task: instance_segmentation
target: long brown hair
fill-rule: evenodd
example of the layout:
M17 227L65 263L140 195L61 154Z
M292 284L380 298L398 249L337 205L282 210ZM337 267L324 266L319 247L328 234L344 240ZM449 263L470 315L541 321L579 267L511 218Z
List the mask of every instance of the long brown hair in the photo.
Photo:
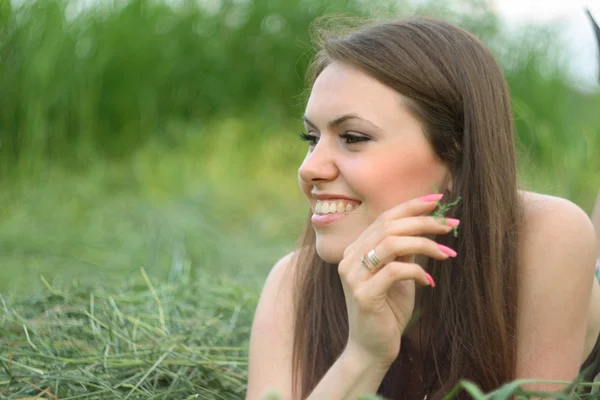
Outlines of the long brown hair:
M435 289L423 290L420 303L423 371L409 363L410 346L403 341L400 353L379 387L378 394L390 399L422 398L425 393L431 398L440 398L462 379L472 380L484 390L491 390L514 378L516 365L517 277L517 248L521 207L518 199L512 117L507 86L502 73L492 54L475 36L450 23L430 18L413 18L405 20L377 21L341 34L319 27L315 30L319 50L309 72L309 85L331 62L340 62L358 68L409 99L409 109L419 120L438 157L447 165L452 175L453 189L444 197L449 201L463 199L446 215L461 219L459 236L445 235L435 240L457 249L458 257L443 263L430 259L425 267L438 284ZM316 253L314 232L308 220L295 261L295 317L293 361L294 391L302 399L308 396L345 348L348 337L347 311L337 265L325 263Z

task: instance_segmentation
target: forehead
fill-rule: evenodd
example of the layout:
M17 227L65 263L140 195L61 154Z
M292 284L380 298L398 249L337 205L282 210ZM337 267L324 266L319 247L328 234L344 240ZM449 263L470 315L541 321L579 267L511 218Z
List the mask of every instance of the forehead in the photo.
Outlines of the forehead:
M339 63L332 63L323 70L314 83L306 108L306 116L316 123L321 124L330 119L343 114L354 113L375 123L384 125L388 123L394 123L406 113L402 103L402 96L393 89L383 84L357 68Z

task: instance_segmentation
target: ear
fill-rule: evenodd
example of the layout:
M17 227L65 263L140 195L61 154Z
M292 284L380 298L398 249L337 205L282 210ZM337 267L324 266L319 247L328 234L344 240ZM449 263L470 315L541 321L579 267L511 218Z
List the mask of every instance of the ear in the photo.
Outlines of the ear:
M446 193L451 194L453 190L453 180L452 175L450 171L447 171L443 181L442 187L444 188L444 193Z

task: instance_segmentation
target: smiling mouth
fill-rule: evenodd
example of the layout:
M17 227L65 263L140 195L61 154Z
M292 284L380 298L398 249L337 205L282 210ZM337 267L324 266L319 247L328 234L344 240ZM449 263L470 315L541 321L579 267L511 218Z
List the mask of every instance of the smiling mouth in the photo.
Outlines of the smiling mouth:
M339 214L346 214L351 212L357 209L363 203L359 202L346 200L339 199L341 200L331 200L325 201L317 200L315 208L314 213L318 215Z

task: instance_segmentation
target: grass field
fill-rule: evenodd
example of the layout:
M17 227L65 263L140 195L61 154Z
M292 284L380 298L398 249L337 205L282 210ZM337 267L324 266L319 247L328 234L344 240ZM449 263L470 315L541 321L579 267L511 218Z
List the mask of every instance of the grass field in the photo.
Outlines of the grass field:
M247 374L247 350L251 321L265 275L276 260L292 248L304 217L293 173L275 188L268 183L282 177L274 166L290 159L275 157L267 168L252 157L241 161L233 148L202 142L203 151L210 145L213 157L202 157L194 140L167 153L162 145L147 145L125 163L96 160L91 167L77 174L60 167L50 168L32 178L6 183L2 224L0 231L3 260L0 310L0 398L17 399L32 396L66 399L183 399L188 398L243 399ZM235 131L236 121L224 121L224 135Z

